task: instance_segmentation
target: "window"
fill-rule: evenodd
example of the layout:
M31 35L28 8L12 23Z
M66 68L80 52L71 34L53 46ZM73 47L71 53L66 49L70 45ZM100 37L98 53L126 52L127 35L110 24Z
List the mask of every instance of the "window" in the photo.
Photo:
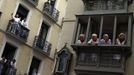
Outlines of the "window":
M16 13L17 16L18 14L20 18L21 16L21 20L26 19L27 19L27 18L29 11L29 10L22 5L20 4Z
M90 24L91 28L90 26L90 31L88 32L91 32L87 35L90 35L91 37L92 33L96 33L98 36L99 34L101 22L101 17L99 16L92 16L90 21L91 23ZM89 38L91 38L90 36Z
M47 25L43 22L40 30L40 33L39 33L36 45L38 47L41 49L44 49L45 48L45 44L49 44L46 42L47 35L49 30L49 26Z
M48 15L50 15L50 17L52 17L56 22L58 20L59 14L60 12L55 8L56 0L51 0L49 1L48 1L44 3L43 12L44 13Z
M41 62L41 60L35 57L33 57L29 71L28 75L37 75L39 73L39 69ZM36 64L36 65L35 66L35 64Z
M98 53L96 52L92 52L88 53L84 52L82 53L80 53L78 57L78 63L76 64L80 65L84 65L82 64L87 65L85 64L92 66L97 65L98 59Z
M57 53L56 59L56 63L55 66L56 64L55 69L55 73L64 75L68 75L69 71L68 73L69 69L68 71L69 67L70 64L69 64L71 57L71 53L67 50L69 49L65 47Z
M105 67L121 67L122 62L123 60L122 59L121 52L116 50L113 50L111 53L110 50L105 50L104 52L104 49L102 53L101 51L101 55L100 58L101 56L100 61L100 66Z
M62 53L58 55L58 64L57 71L62 72L64 72L66 67L67 62L68 54L64 53L66 52L64 50Z
M109 16L104 16L103 19L103 25L102 29L101 38L102 39L104 34L108 34L110 39L112 40L113 36L113 32L114 24L114 17L116 16L109 15L111 16L107 15Z
M113 48L108 48L110 49L106 48L106 49L103 47L101 47L96 49L90 48L90 49L86 51L86 49L81 50L83 51L80 50L77 55L78 55L77 62L76 62L78 66L80 65L87 66L102 67L109 67L118 68L122 68L122 63L124 63L123 59L124 61L124 58L122 52L118 50Z
M14 58L15 58L16 50L17 52L17 47L14 46L9 43L6 43L4 49L3 53L1 57L5 57L6 59L11 60Z
M46 40L49 28L50 27L43 22L40 30L39 37L40 39L45 40Z
M91 38L92 34L95 33L99 36L96 37L100 40L104 38L104 36L103 38L104 34L108 34L109 38L111 41L112 45L129 45L130 47L131 41L131 34L132 26L131 28L132 24L132 15L133 14L129 13L124 14L126 13L122 14L109 14L101 15L97 15L81 16L83 15L78 16L78 21L76 29L76 33L74 38L75 38L74 42L77 43L77 41L79 38L79 36L81 33L85 35L85 40L84 40L87 44L88 42ZM121 43L122 39L120 39L119 35L120 35L123 34L124 39L123 37L124 42L123 40L122 44L118 44L118 39Z
M50 4L52 5L53 8L55 6L56 0L50 0Z

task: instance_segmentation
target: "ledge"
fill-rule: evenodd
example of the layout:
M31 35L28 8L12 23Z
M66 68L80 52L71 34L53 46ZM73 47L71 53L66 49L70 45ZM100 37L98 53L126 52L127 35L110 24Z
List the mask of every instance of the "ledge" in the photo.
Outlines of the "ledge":
M131 50L131 46L125 46L127 45L121 46L113 45L115 46L111 45L106 46L102 45L93 45L95 46L91 45L87 45L73 44L75 45L71 45L74 50L75 51L79 53L79 52L83 52L94 51L101 51L99 50L104 51L102 50L107 51L105 50L114 51L120 51L124 53L126 54L124 55L130 56L132 52Z
M100 75L100 73L104 74L107 73L105 74L109 73L112 74L110 73L115 73L119 74L119 75L124 73L124 70L121 68L111 68L99 67L95 67L81 66L76 66L75 69L76 73L79 74L93 74L94 73L96 75L97 74L98 75L99 74Z
M16 39L23 43L26 43L28 41L24 39L23 39L18 36L14 34L11 34L11 33L7 31L6 33L8 36L12 36L11 37Z
M74 49L81 48L97 48L95 49L102 48L110 48L114 49L118 48L125 49L131 49L131 46L123 45L124 46L114 45L94 45L82 44L73 44L71 45Z
M33 49L36 51L40 52L41 54L49 56L50 53L48 52L43 51L43 50L33 46Z

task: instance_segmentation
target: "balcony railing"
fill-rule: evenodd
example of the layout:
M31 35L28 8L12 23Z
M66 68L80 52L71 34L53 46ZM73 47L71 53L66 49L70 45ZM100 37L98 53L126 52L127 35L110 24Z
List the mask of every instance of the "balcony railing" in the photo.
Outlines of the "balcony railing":
M23 40L24 41L26 41L29 34L29 32L30 30L19 23L17 23L13 20L10 20L7 28L7 33L8 33L13 36Z
M125 68L125 64L126 60L131 53L131 48L128 46L97 46L81 45L72 45L73 48L76 52L77 56L75 70L78 72L83 72L84 70L89 72L93 71L91 72L109 72L120 73L124 73Z
M59 11L55 8L48 2L45 2L43 10L43 13L45 13L49 15L56 21L58 21L59 13Z
M41 39L37 36L35 36L34 45L33 44L34 48L36 48L43 51L44 52L48 54L49 54L49 53L51 49L51 43L50 43L47 41L43 39Z
M17 70L14 64L11 64L10 65L11 61L7 60L6 62L3 60L1 60L0 65L1 69L0 70L0 75L16 75ZM12 63L13 63L14 62L12 62Z
M131 46L131 41L132 37L131 39L132 31L131 33L132 28L132 24L133 16L131 13L123 13L117 14L117 13L115 14L103 14L97 15L99 14L88 15L84 16L86 15L77 15L77 18L75 30L72 44L90 44L90 40L94 39L93 38L93 34L95 33L97 37L98 46L99 45L124 45ZM104 35L107 34L110 42L110 44L108 44L108 42L105 44L101 44L102 40L104 40ZM118 39L120 39L120 34L123 34L125 41L124 39L124 44L119 44L118 41L119 43Z

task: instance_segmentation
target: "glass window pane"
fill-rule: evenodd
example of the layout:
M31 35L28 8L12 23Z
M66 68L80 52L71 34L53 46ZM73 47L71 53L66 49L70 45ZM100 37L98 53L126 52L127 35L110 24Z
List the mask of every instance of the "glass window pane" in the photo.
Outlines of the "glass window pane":
M89 39L90 39L92 34L94 33L98 35L99 38L100 26L101 20L101 16L93 16L91 18L90 25L90 29L89 33L90 31L89 35Z
M123 45L127 43L126 39L127 41L128 28L128 15L119 15L117 18L117 24L116 35L116 42L115 43L119 45ZM121 37L121 34L122 36L124 33L124 40L123 38L121 39L118 38L122 38ZM118 39L120 40L118 40L117 42L117 38Z
M114 16L104 16L103 25L101 37L101 39L104 39L104 34L107 34L108 35L110 40L114 39L113 38L113 34L114 22Z
M76 38L76 43L80 44L85 43L85 38L87 29L88 21L89 17L87 17L81 16L83 17L79 17L79 22L77 26L77 30L76 35L77 33ZM79 37L81 36L81 33L83 37L84 36L83 38Z

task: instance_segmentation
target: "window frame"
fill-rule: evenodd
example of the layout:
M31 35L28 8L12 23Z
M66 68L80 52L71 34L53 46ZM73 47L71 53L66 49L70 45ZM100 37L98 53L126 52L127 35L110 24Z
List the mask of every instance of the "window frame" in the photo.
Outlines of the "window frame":
M124 16L128 16L128 17L127 21L128 19L127 23L128 21L127 28L128 26L127 31L128 34L126 35L127 37L126 41L127 39L127 44L125 45L130 46L131 46L132 43L130 39L132 39L132 35L131 37L132 31L131 33L132 29L132 25L133 15L132 13L117 13L119 14L116 13L114 14L100 14L86 15L87 18L88 17L89 17L88 24L88 26L86 30L87 30L86 33L85 37L86 35L85 40L87 44L88 37L92 35L90 34L89 36L89 31L91 26L90 22L91 18L91 16L101 16L100 30L99 35L99 39L101 39L103 27L103 24L104 20L103 22L104 18L103 20L104 16L110 16L110 15L114 16L114 20L113 31L113 35L112 40L113 38L112 43L113 47L115 44L116 37L117 31L116 33L117 27L117 16L121 16L119 15ZM76 43L78 39L79 33L80 35L80 30L81 26L79 25L80 19L81 16L85 16L85 15L76 15L76 24L74 25L76 25L74 33L76 35L74 35L72 44L76 44Z

